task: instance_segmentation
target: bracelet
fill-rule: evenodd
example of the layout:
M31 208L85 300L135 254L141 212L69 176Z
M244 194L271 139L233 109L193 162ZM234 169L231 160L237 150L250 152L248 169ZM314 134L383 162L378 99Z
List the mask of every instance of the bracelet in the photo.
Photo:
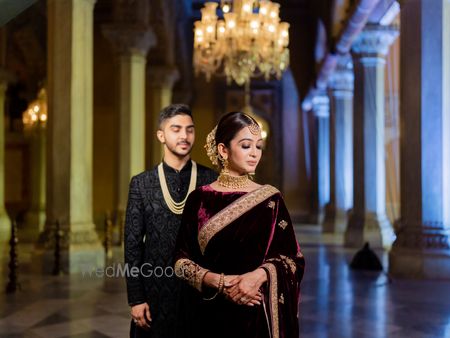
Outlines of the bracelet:
M224 289L224 273L221 273L219 281L218 289L218 293L222 293Z
M222 293L224 288L224 275L225 274L221 273L219 280L218 288L215 294L212 296L208 298L203 298L203 300L209 301L215 299L219 293Z

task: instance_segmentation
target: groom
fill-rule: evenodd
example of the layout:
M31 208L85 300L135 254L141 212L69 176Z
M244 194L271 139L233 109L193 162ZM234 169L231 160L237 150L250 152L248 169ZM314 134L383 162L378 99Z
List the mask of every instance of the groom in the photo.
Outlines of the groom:
M180 282L171 269L173 262L173 252L185 202L189 193L197 187L208 184L216 180L217 174L212 170L192 161L190 155L195 139L195 130L190 107L182 104L173 104L163 109L160 114L157 137L164 147L164 157L162 162L150 171L146 171L132 178L130 183L125 228L125 263L130 268L139 268L139 274L128 274L126 278L128 299L132 317L130 337L175 338L177 319L177 306Z

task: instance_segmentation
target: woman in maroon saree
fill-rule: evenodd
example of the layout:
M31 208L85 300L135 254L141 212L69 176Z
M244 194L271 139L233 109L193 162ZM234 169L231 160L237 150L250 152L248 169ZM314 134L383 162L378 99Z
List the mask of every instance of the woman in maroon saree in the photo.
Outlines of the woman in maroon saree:
M209 135L208 152L213 161L217 158L225 169L217 181L209 185L201 187L191 193L186 203L178 238L175 267L176 275L186 281L189 286L183 290L181 311L185 314L186 322L179 336L193 337L298 338L298 310L299 288L304 269L304 259L297 242L290 217L280 192L269 184L261 186L249 180L247 174L254 172L261 156L262 140L256 122L248 115L241 113L231 113L224 116L215 130Z

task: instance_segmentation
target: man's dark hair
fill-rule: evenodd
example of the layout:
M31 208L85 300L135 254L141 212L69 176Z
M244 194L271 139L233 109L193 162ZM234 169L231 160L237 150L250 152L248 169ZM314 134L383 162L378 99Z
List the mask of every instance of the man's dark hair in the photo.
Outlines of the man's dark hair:
M163 109L160 113L159 118L158 125L160 129L162 124L165 120L166 120L178 115L187 115L191 117L192 119L192 112L189 106L185 104L171 104Z

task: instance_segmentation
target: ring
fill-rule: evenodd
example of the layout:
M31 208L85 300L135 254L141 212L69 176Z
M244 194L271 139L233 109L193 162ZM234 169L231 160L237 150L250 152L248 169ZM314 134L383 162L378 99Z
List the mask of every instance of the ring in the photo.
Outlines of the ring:
M133 319L134 323L137 323L139 321L137 319Z
M243 297L239 300L243 303L247 301L245 297Z

